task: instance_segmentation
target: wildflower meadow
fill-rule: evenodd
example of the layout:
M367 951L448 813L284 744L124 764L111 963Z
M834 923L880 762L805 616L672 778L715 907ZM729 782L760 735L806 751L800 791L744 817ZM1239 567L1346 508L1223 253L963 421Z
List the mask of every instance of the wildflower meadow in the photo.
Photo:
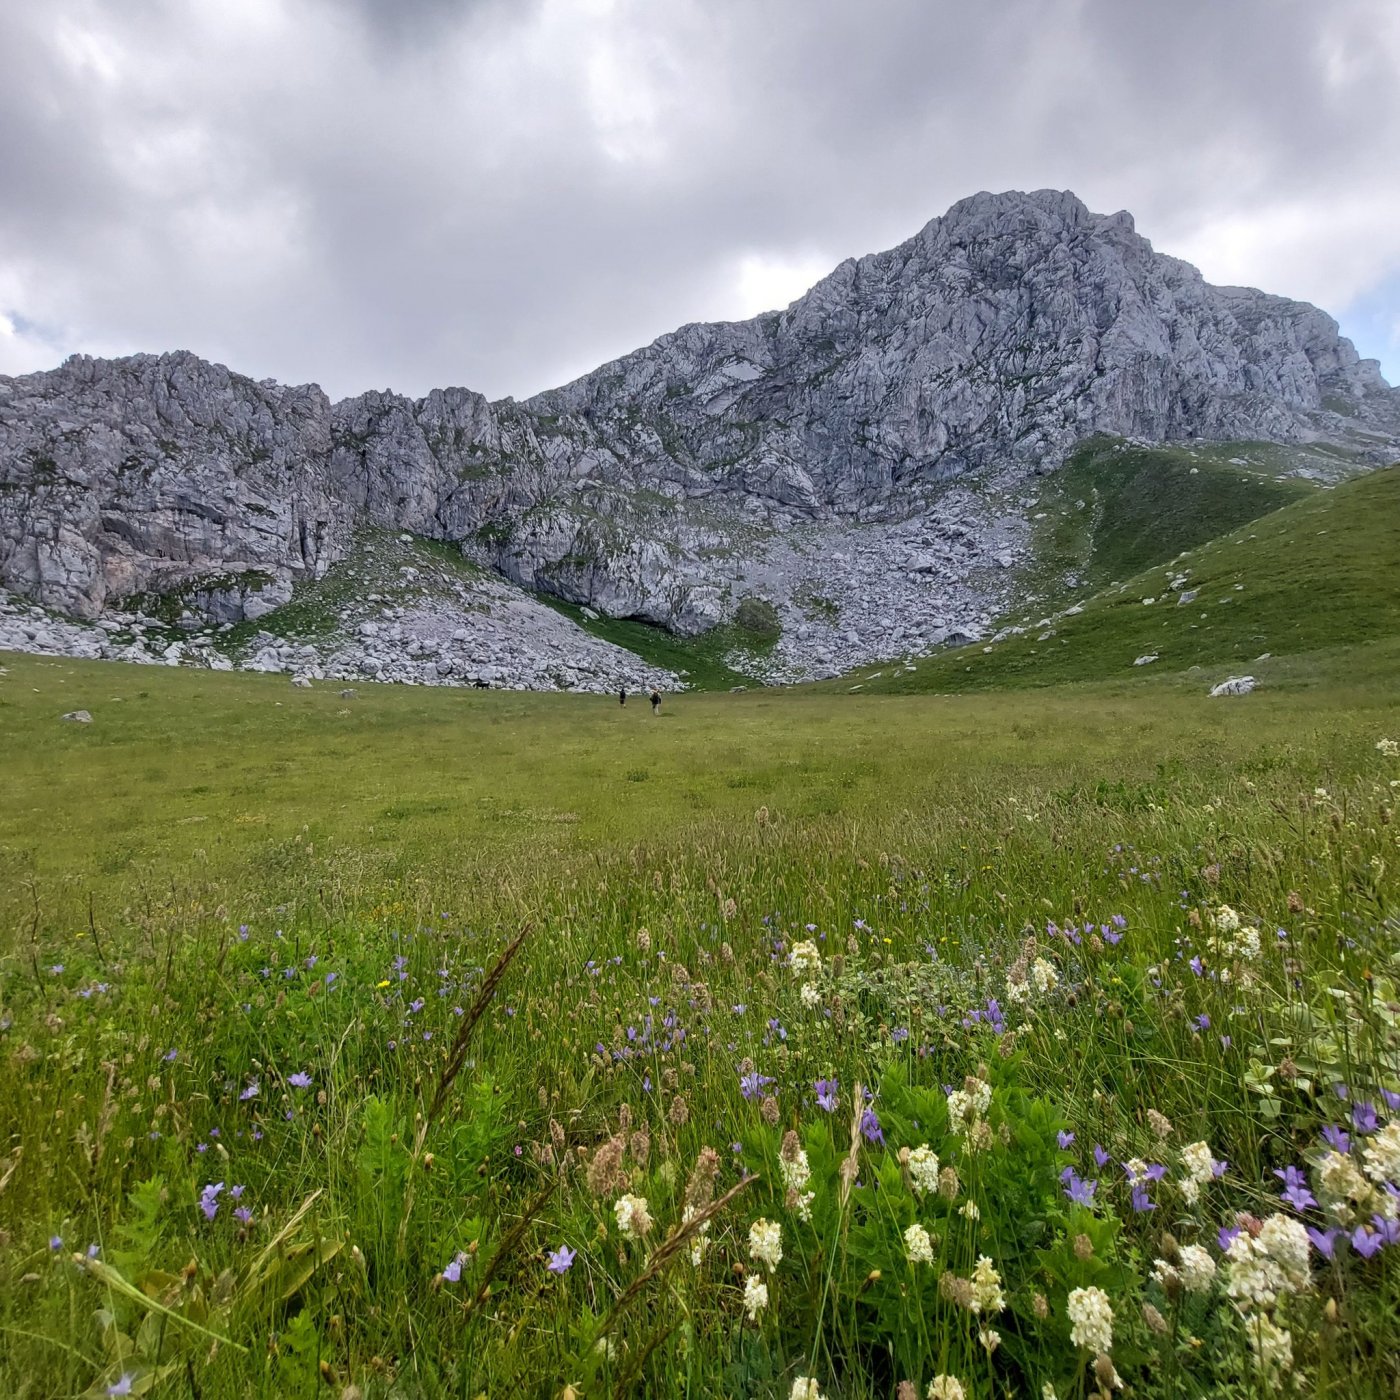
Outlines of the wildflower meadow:
M1393 815L1400 784L1400 708L1384 683L1347 692L1328 676L1232 704L1154 681L1026 698L679 697L658 720L587 700L364 691L352 704L243 677L142 677L145 696L92 704L92 733L53 732L51 698L110 692L111 667L13 667L0 718L17 744L0 832L0 1394L29 1397L773 1396L777 1398L1395 1395L1400 1336L1400 858Z

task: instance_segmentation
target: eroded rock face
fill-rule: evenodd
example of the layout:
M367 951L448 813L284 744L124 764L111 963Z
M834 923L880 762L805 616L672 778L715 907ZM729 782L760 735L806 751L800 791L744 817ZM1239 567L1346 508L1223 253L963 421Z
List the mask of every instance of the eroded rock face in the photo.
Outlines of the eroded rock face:
M184 352L107 361L74 356L56 371L0 380L0 583L33 600L87 619L99 615L111 600L223 575L221 592L240 591L234 576L256 571L269 583L319 571L337 554L354 512L329 492L330 404L319 388L259 384Z
M257 383L185 353L101 361L77 356L53 372L0 380L0 583L31 600L89 619L120 598L178 587L215 619L254 617L294 583L344 556L356 521L457 542L510 579L616 616L634 616L694 634L733 614L746 563L797 525L931 520L950 480L990 469L1002 485L1059 463L1078 440L1099 431L1153 441L1193 438L1343 441L1380 462L1400 452L1400 398L1317 308L1247 289L1210 287L1188 264L1155 253L1126 214L1094 216L1070 193L974 195L894 250L844 263L785 311L741 323L687 326L570 384L519 404L448 388L418 400L379 391L331 405L318 388ZM939 597L978 572L976 559L950 574L939 561L968 543L933 531L914 558L891 565L921 575ZM1000 536L988 562L1010 570L1016 541ZM957 606L986 607L998 584Z

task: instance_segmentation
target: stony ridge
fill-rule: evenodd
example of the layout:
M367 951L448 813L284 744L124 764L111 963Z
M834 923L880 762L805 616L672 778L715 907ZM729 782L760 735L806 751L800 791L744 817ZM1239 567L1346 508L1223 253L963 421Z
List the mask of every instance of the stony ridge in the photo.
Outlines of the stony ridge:
M184 352L105 361L76 356L54 371L0 380L0 585L50 608L93 619L125 597L179 587L213 620L252 618L345 556L359 523L453 542L512 581L599 609L695 634L731 616L744 597L764 597L778 609L788 653L783 674L810 673L984 628L1004 600L1026 531L1016 516L1027 476L1054 468L1083 436L1105 432L1148 441L1257 439L1342 444L1363 464L1400 454L1400 398L1318 308L1249 289L1210 287L1190 265L1154 252L1125 213L1097 217L1070 193L974 195L891 251L844 263L786 310L739 323L687 326L570 384L520 403L447 388L417 400L379 391L332 404L318 388L253 381ZM888 549L888 570L826 568L838 556L879 558ZM801 605L829 573L848 581L826 588L817 617ZM792 549L794 537L821 541L832 561Z

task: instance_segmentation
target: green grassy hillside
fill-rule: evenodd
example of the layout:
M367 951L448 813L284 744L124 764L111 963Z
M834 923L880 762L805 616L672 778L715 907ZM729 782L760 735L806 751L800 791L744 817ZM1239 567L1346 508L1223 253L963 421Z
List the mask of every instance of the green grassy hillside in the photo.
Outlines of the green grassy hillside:
M1316 486L1294 479L1284 479L1219 460L1188 446L1141 447L1110 439L1096 439L1081 446L1060 469L1048 477L1033 508L1035 562L1029 579L1043 590L1061 588L1084 593L1118 582L1317 491Z
M1289 657L1320 649L1393 637L1400 633L1400 467L1392 467L1307 496L1284 508L1173 558L1087 600L1079 613L1027 624L1022 634L934 655L907 666L875 667L833 683L877 692L946 691L1032 686L1192 668L1260 669L1260 656ZM1107 557L1131 555L1130 533L1118 532ZM1139 668L1137 658L1156 655L1157 660Z

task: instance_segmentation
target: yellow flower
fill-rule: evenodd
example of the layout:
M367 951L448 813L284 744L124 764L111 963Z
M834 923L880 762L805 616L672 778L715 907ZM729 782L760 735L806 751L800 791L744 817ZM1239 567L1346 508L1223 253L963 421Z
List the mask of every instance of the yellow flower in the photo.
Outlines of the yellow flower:
M388 979L384 979L376 984L376 989L384 989L390 987L390 982Z

